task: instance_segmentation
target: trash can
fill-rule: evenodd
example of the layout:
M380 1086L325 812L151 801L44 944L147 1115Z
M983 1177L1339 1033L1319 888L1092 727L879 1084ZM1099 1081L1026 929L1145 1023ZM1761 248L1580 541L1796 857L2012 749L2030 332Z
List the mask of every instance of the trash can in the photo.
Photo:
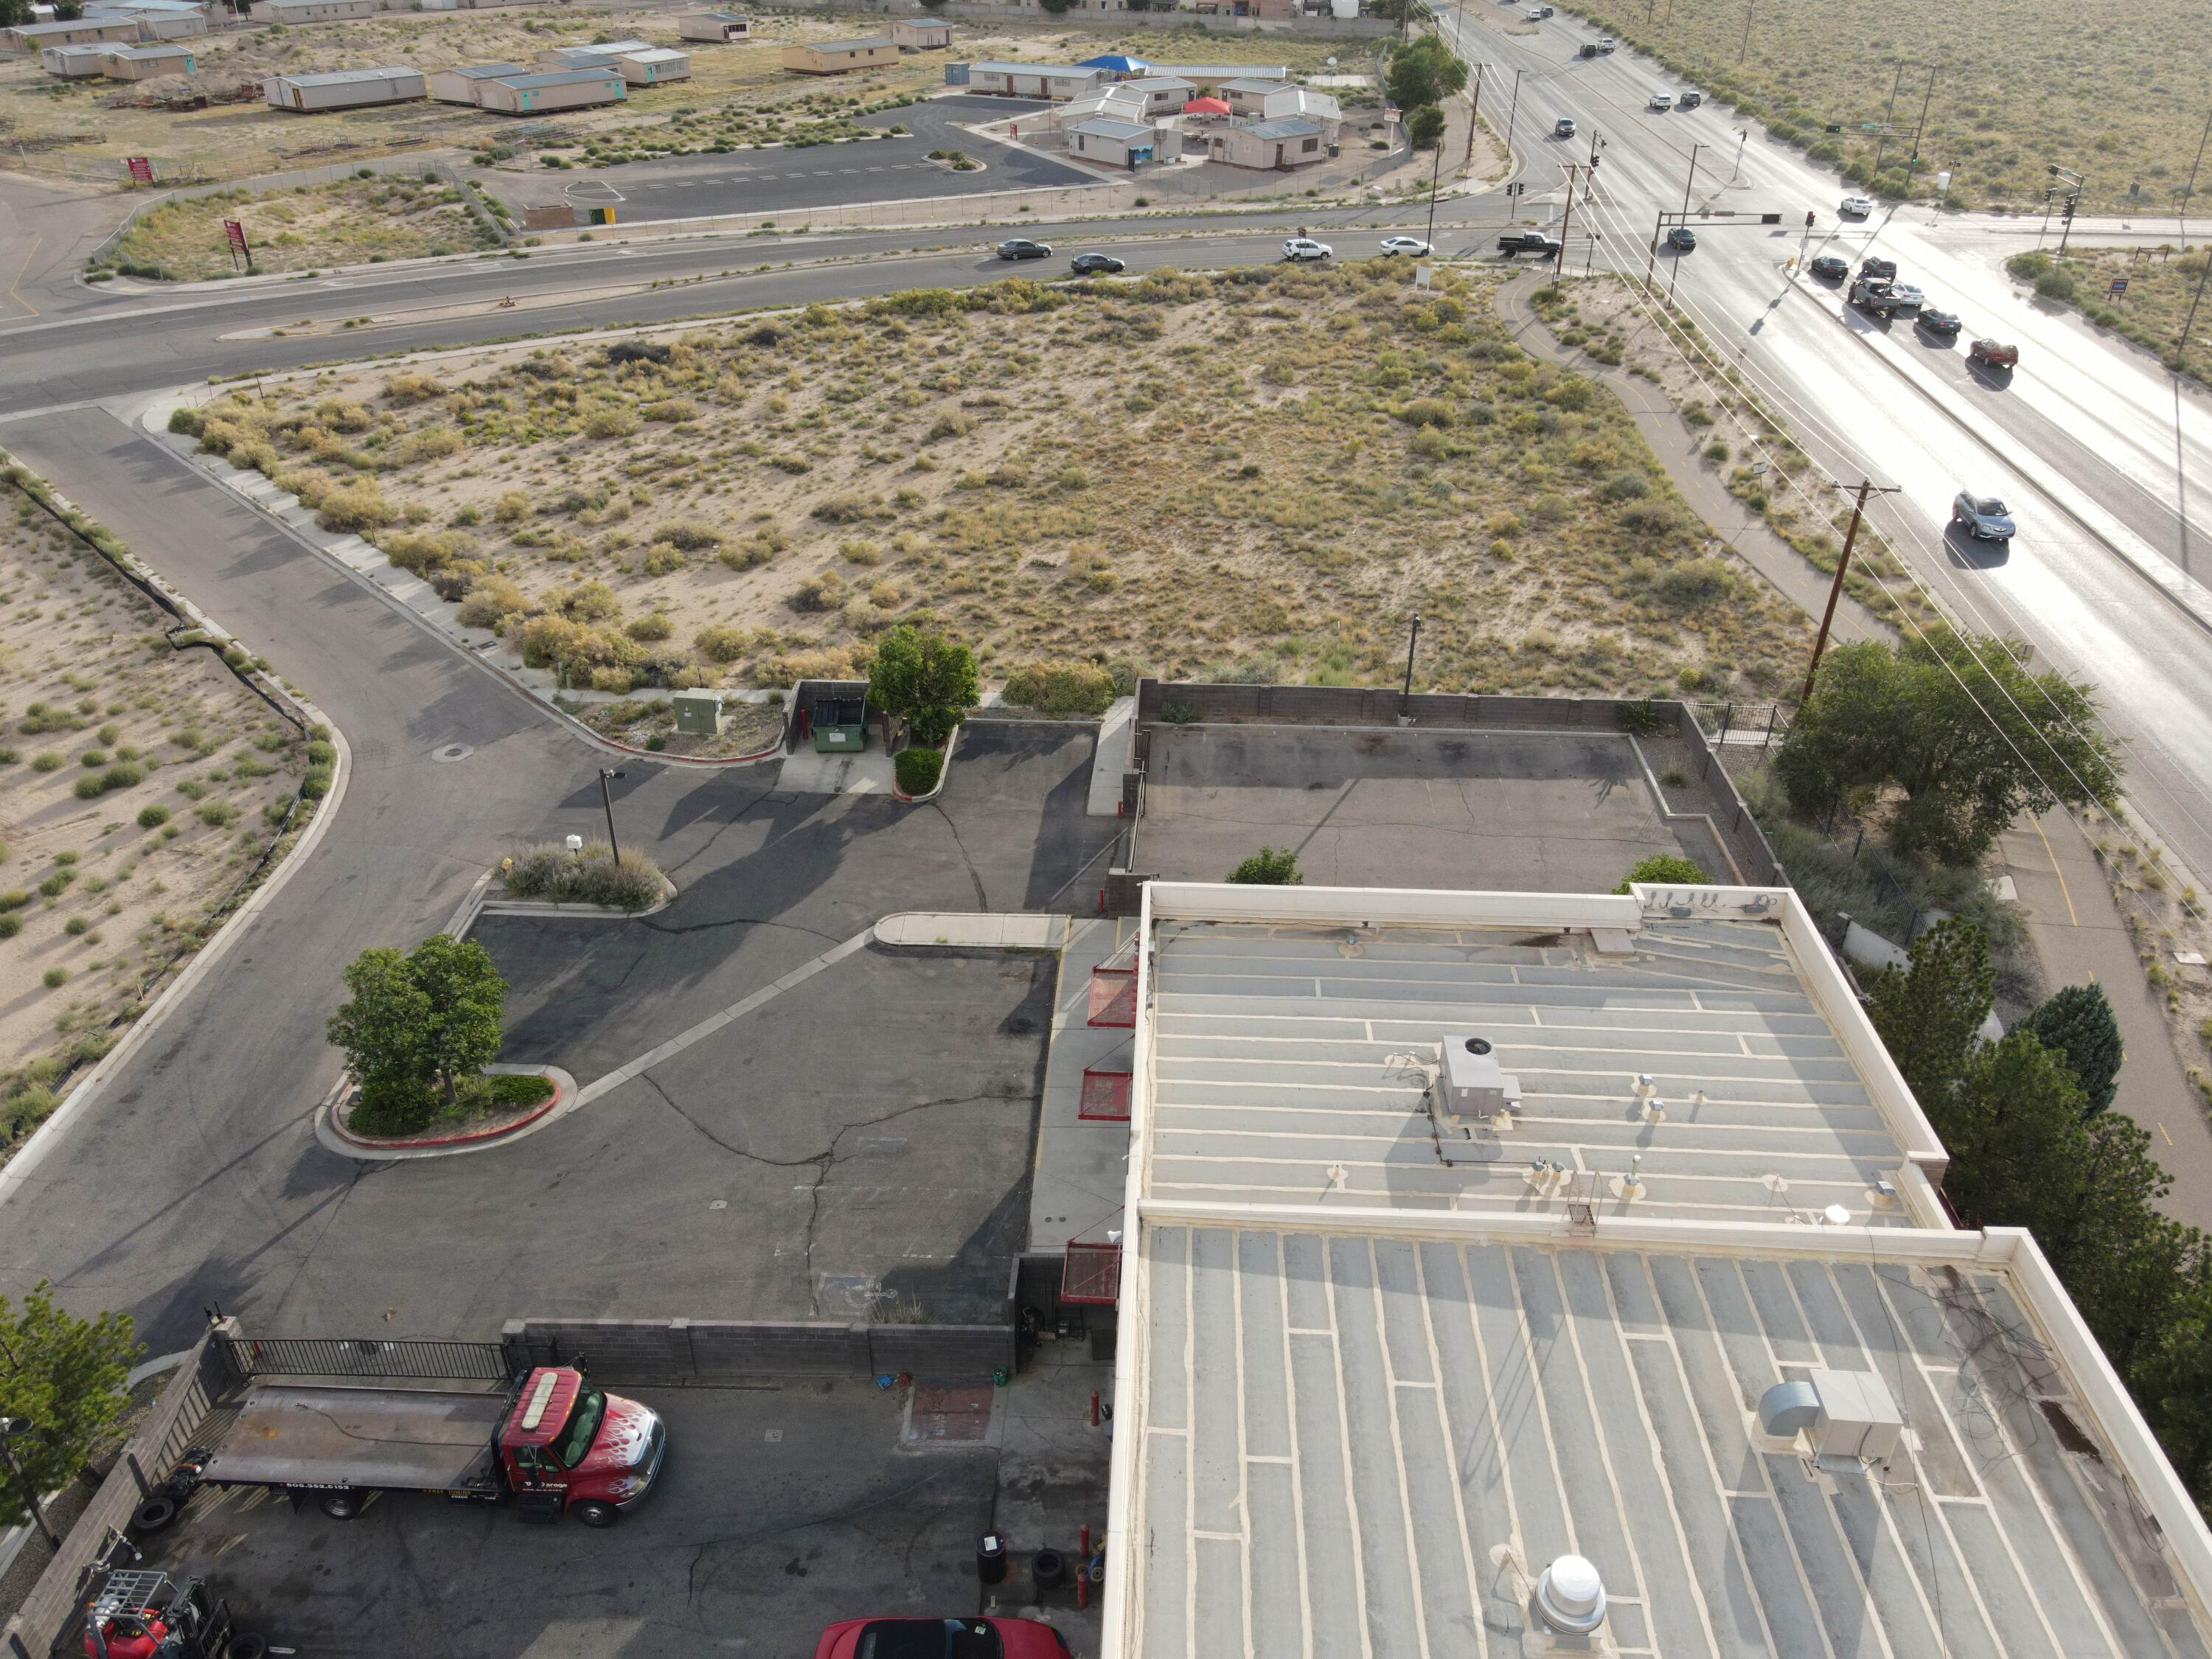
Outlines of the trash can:
M980 1583L988 1585L1004 1583L1007 1569L1007 1558L1005 1539L1000 1534L988 1533L980 1536L976 1548L976 1566Z

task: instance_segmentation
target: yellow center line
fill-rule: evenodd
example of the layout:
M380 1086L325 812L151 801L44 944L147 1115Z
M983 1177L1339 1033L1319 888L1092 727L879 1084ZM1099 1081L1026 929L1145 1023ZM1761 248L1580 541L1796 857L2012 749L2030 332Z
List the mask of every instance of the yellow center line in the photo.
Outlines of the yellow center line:
M43 314L38 308L17 292L17 286L28 270L30 261L41 239L41 235L34 234L25 252L22 261L9 290L9 296L37 317Z
M2171 1146L2174 1144L2171 1136L2161 1121L2157 1121L2157 1126L2162 1137L2166 1139L2167 1145Z
M2039 820L2033 820L2034 827L2044 845L2055 876L2057 879L2069 911L2069 926L2079 927L2079 923L2069 890L2047 836L2043 830Z

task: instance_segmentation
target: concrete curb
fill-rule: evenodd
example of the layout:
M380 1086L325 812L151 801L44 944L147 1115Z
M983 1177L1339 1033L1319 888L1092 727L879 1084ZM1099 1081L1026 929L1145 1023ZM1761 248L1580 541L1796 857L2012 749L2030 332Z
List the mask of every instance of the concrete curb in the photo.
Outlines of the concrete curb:
M349 744L341 730L307 697L280 683L276 689L313 725L324 728L337 753L331 785L290 851L219 928L205 946L188 962L112 1049L69 1092L0 1171L0 1205L20 1192L58 1143L65 1126L99 1099L114 1076L166 1023L186 995L234 948L246 929L300 870L337 817L355 767ZM231 638L166 581L148 570L143 574L190 618L204 622L210 632Z
M329 1150L362 1161L380 1163L453 1156L489 1149L526 1135L574 1106L579 1091L574 1077L558 1066L497 1063L484 1069L489 1075L541 1075L552 1083L556 1092L550 1098L518 1119L489 1128L392 1141L379 1141L356 1137L343 1126L342 1111L355 1092L349 1081L343 1080L325 1097L316 1114L317 1139Z
M908 804L922 804L934 800L941 794L949 778L962 727L957 726L942 749L943 760L936 783L929 791L919 795L908 795L897 789L895 783L891 793L895 799Z
M1036 950L1059 951L1065 946L1072 917L1058 913L948 913L908 912L886 916L877 923L872 933L877 943L893 947Z
M640 919L657 914L671 906L678 895L674 884L663 876L660 898L653 904L634 911L609 906L549 901L472 895L474 908L471 916L471 926L476 917L487 915L611 921L616 921Z

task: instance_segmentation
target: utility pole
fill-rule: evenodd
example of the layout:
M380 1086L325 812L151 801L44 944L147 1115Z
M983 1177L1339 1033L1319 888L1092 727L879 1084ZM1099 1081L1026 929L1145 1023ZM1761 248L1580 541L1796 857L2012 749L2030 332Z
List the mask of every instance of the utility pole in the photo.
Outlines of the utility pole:
M1936 66L1930 64L1928 86L1923 97L1923 104L1908 162L1904 193L1909 199L1911 179L1919 164L1921 143L1936 73Z
M1415 654L1421 623L1421 615L1416 611L1412 617L1407 654L1401 698L1401 716L1410 715L1411 682L1414 666Z
M2207 276L2212 276L2212 258L2208 258L2205 269L2202 271L2188 312L2175 348L2174 368L2179 374L2185 359L2191 331L2205 292Z
M1524 70L1516 69L1514 76L1514 82L1509 108L1508 122L1504 140L1507 162L1510 165L1513 150L1515 122L1517 112L1518 92Z
M1577 165L1571 163L1566 166L1570 175L1566 194L1565 209L1561 225L1559 247L1555 258L1554 285L1563 278L1565 257L1571 225L1576 186L1581 170Z
M1880 133L1876 155L1872 170L1874 176L1879 177L1889 134L1895 100L1900 86L1905 65L1900 62L1893 82L1892 93L1886 105Z
M1747 0L1746 21L1740 48L1738 62L1740 66L1745 60L1748 41L1755 11L1755 0Z
M2189 182L2183 193L2178 216L2179 234L2185 245L2186 234L2186 214L2188 204L2192 198L2200 166L2204 155L2207 141L2212 139L2212 111L2208 111L2207 121L2192 167Z
M1819 629L1800 701L1801 706L1810 700L1818 668L1828 641L1832 619L1843 586L1869 495L1876 492L1870 480L1864 480L1857 489L1853 512ZM1882 494L1898 493L1896 487L1878 491Z
M1432 167L1431 194L1428 208L1427 228L1424 239L1430 243L1432 254L1433 249L1434 222L1440 179L1441 159L1443 144L1443 135L1440 131L1437 137ZM1470 144L1473 127L1470 124Z
M1698 153L1704 145L1692 144L1686 180L1682 210L1680 217L1686 224L1688 213ZM1680 252L1677 249L1677 256L1671 268L1668 297L1670 302L1680 264ZM1655 232L1654 255L1656 259L1656 235Z

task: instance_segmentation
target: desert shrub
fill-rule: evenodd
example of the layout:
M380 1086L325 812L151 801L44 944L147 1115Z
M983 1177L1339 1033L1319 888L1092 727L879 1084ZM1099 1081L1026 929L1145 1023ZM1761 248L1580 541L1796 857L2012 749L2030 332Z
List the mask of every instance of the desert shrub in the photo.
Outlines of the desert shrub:
M1638 861L1612 891L1626 896L1632 884L1673 885L1709 885L1713 878L1697 863L1676 854L1652 854Z
M1619 526L1632 533L1656 538L1676 533L1683 528L1683 519L1680 510L1667 501L1647 501L1633 502L1622 509L1618 519Z
M239 817L239 809L229 802L219 800L203 801L194 811L201 822L213 828L226 827Z
M1735 580L1727 562L1718 557L1707 556L1683 561L1666 569L1654 584L1656 592L1665 603L1682 608L1694 608L1711 604L1726 597L1735 590Z
M856 495L841 494L817 504L811 509L811 516L825 523L847 524L866 521L871 515L872 510L869 502Z
M1087 662L1048 662L1020 665L1008 677L1002 696L1006 702L1054 717L1102 715L1115 695L1113 676L1103 666Z
M694 421L699 418L700 411L696 404L686 398L668 398L656 401L647 404L640 411L646 421L659 422L677 422Z
M842 647L778 653L763 663L757 678L761 684L791 688L802 679L852 679L862 676L873 652L871 647L856 643Z
M151 830L157 829L168 821L171 812L167 807L153 803L142 808L137 817L137 822L142 829Z
M942 774L945 756L939 750L916 746L900 750L894 759L896 781L900 792L911 796L920 796L934 787Z
M629 637L641 642L649 643L666 640L673 635L674 624L664 615L653 614L635 619L627 625L625 631Z
M318 521L325 530L357 532L378 527L390 522L394 515L374 480L364 480L334 489L324 495L319 505Z
M1443 428L1451 426L1456 418L1452 404L1442 398L1415 398L1397 410L1397 418L1409 425Z
M528 609L528 602L519 586L509 579L495 574L477 576L464 595L456 618L463 627L498 629L506 617Z
M1626 501L1644 499L1650 492L1650 480L1642 473L1631 471L1622 471L1613 474L1606 480L1604 492L1608 500Z
M198 437L202 434L205 420L201 410L189 407L180 406L171 412L166 429L170 433Z
M656 542L665 542L684 552L710 550L720 547L722 538L720 532L712 526L696 520L678 520L659 526L653 534Z
M96 774L88 773L80 776L76 784L74 793L77 798L88 799L112 791L133 787L143 780L143 769L134 763L124 763L109 767Z
M450 428L441 426L430 428L408 435L397 446L396 457L403 464L411 464L425 460L446 458L457 453L465 447L465 441L459 433Z
M497 499L493 512L494 518L500 524L517 523L528 515L531 504L527 493L518 489L503 492Z
M609 366L617 367L635 362L648 362L663 366L671 361L672 349L665 343L641 341L625 341L615 343L607 349L605 359Z
M514 897L602 905L635 912L658 902L663 895L662 875L657 865L642 853L626 849L617 863L605 843L591 842L575 855L562 848L542 845L530 848L502 861L502 879L508 893Z
M694 635L693 646L702 655L716 663L736 662L748 649L750 637L745 630L717 625L702 628Z
M592 411L585 420L582 429L588 437L603 440L623 437L634 434L639 430L640 422L635 415L626 410L610 408L601 408Z
M428 577L454 560L471 558L477 550L474 539L460 531L401 532L381 539L380 549L392 563L416 575Z
M441 395L443 389L434 378L425 374L404 374L388 377L384 384L383 394L389 401L404 405L415 404Z
M789 600L793 608L805 612L817 613L831 611L841 608L848 596L849 588L843 578L833 571L825 571L809 578L801 584Z

